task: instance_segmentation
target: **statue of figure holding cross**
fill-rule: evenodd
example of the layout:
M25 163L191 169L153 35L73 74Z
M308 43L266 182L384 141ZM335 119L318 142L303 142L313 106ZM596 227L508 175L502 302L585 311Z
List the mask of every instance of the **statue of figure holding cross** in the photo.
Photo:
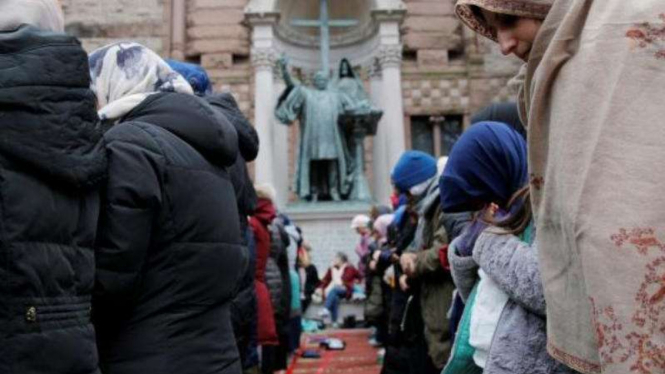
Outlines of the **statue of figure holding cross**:
M364 174L364 137L376 133L376 125L383 112L372 107L348 60L344 59L341 64L339 78L335 87L329 87L330 70L329 65L330 27L350 27L358 24L358 20L330 20L328 16L328 0L320 0L320 16L318 20L292 20L291 24L297 27L320 27L321 69L313 78L314 88L295 83L288 70L286 57L282 57L278 63L287 87L279 99L275 114L278 120L287 125L298 119L300 124L300 140L296 168L295 191L299 198L314 201L327 197L334 201L338 201L342 199L367 200L371 198Z
M300 123L300 143L296 168L295 191L299 198L316 201L325 196L334 201L338 201L348 194L350 188L349 173L347 166L347 149L342 131L338 124L339 116L354 106L348 96L328 87L329 80L325 73L319 71L314 77L314 89L295 83L288 70L286 58L282 57L278 62L287 87L279 99L275 114L278 120L287 125L298 119Z

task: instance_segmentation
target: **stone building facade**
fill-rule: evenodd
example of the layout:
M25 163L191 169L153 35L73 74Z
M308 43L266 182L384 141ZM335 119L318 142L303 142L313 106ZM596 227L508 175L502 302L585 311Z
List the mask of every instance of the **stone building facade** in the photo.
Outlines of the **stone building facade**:
M385 201L387 190L379 185L386 183L386 170L378 172L372 165L381 155L374 143L396 141L403 143L402 149L418 148L439 155L447 154L446 133L467 125L470 115L489 103L507 101L513 98L507 83L519 68L519 63L500 56L495 46L465 29L454 15L454 0L332 0L333 4L342 3L358 12L372 13L374 18L381 17L376 10L382 6L392 6L399 24L399 38L389 57L384 50L384 63L390 59L399 64L399 78L401 82L401 118L397 119L403 128L402 132L392 132L367 142L368 175L374 190L381 190L379 200ZM258 48L262 37L256 35L261 25L274 22L274 44L285 38L284 20L289 15L279 14L307 3L319 3L313 0L63 0L68 32L80 37L88 51L115 40L136 40L152 48L162 55L201 64L208 71L218 90L227 90L234 93L243 111L255 121L274 122L256 111L256 105L275 102L274 94L257 90L257 70L274 69L275 53L303 50L296 48ZM293 160L296 156L295 147L291 146L279 155L270 152L270 157L275 158L291 172L267 177L263 181L273 181L293 174ZM362 58L352 59L371 92L373 75L381 73L373 61ZM297 125L290 128L267 132L274 138L273 145L280 147L297 143ZM305 65L296 71L304 81L310 72ZM280 88L279 76L273 74L272 91ZM272 165L258 172L269 175L276 168ZM366 47L361 42L355 43L359 51ZM288 185L291 180L281 180L277 184ZM373 8L361 3L378 3ZM281 200L292 200L287 194Z
M364 81L371 98L385 113L376 137L368 140L366 146L366 169L376 201L387 204L391 188L389 181L390 168L405 149L420 149L438 156L445 155L458 134L468 125L472 114L490 103L515 100L508 83L518 70L521 62L501 56L496 46L471 32L454 15L454 0L331 0L331 17L354 18L359 21L356 28L348 32L332 30L331 55L333 69L342 57L348 57ZM280 204L284 207L293 202L293 195L288 193L294 172L298 127L278 125L272 113L277 97L284 87L275 68L275 60L283 53L290 57L295 75L305 82L319 66L316 30L297 30L289 25L290 18L311 18L316 16L319 0L63 0L68 32L79 36L88 50L118 40L137 40L164 56L201 64L209 73L217 90L228 90L234 94L241 108L252 120L261 135L262 144L259 159L251 167L258 182L270 182L278 188ZM350 250L354 235L345 235L351 215L363 211L362 207L353 205L353 209L311 212L294 210L292 214L322 238L314 245L330 255L320 260L323 265L342 242ZM336 241L325 240L326 232L335 232Z

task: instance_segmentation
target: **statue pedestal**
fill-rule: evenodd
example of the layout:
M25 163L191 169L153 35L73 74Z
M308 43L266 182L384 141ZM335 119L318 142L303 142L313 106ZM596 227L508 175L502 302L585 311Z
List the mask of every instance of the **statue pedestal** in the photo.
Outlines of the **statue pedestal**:
M346 132L351 134L353 159L352 188L350 193L348 199L352 201L371 201L372 197L367 179L365 173L365 152L364 141L367 136L372 136L376 135L378 123L382 116L382 111L376 110L372 110L365 113L351 113L339 115L339 123Z
M359 214L369 214L372 205L367 202L359 202L346 201L342 202L298 202L287 205L284 211L303 231L305 240L312 245L313 250L311 254L312 260L318 269L321 278L332 263L336 253L341 251L347 254L351 263L356 266L359 260L355 252L355 247L359 240L358 234L350 228L352 219Z

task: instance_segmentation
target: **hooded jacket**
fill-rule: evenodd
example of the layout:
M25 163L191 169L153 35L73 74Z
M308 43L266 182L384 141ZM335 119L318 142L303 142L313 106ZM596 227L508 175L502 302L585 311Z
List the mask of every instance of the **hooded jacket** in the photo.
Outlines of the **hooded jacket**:
M93 374L99 372L94 330L90 320L91 298L94 281L94 243L100 205L98 187L106 172L106 160L95 108L95 97L89 89L90 81L86 53L75 38L41 31L29 26L23 26L13 31L0 33L0 163L0 305L0 374Z
M252 214L256 208L258 199L247 169L246 163L254 161L258 154L259 139L257 132L240 110L233 96L229 92L206 97L208 103L226 117L236 130L238 137L239 156L234 163L228 170L236 196L242 240L246 246L245 251L249 259L248 264L238 285L238 292L231 305L231 315L234 333L244 368L248 368L258 365L258 357L253 348L256 344L256 330L257 310L254 278L256 263L256 252L253 244L249 245L249 241L253 242L254 238L249 238L248 216Z
M105 134L109 166L109 175L98 243L95 303L95 317L102 370L109 374L179 373L240 373L240 364L231 326L229 308L245 260L239 234L237 206L232 184L224 168L235 162L237 147L236 133L231 124L202 100L192 95L173 93L159 93L148 97Z
M442 265L440 261L440 251L448 242L448 236L443 224L444 216L439 201L439 190L436 177L431 182L425 195L418 206L418 227L411 251L417 254L413 276L413 280L419 285L418 290L424 327L425 338L427 342L428 352L434 366L441 370L448 359L452 345L450 327L447 314L451 307L452 298L455 287L450 274Z
M256 259L255 286L257 298L258 310L258 343L261 345L277 345L278 343L273 305L266 281L266 268L270 256L271 246L271 236L268 227L276 216L276 211L274 206L270 200L263 198L259 198L257 208L250 220L250 225L255 237L256 247Z

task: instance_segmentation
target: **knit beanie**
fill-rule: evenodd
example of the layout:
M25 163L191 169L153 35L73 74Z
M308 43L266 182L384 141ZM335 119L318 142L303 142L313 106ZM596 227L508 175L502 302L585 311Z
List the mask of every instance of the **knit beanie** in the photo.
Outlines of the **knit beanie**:
M205 69L198 65L190 63L187 63L170 59L165 62L175 71L184 77L186 81L190 84L197 96L205 96L212 93L212 84Z
M401 191L406 192L411 188L436 176L437 170L437 160L433 157L421 151L406 151L400 158L393 170L391 175L394 185Z

